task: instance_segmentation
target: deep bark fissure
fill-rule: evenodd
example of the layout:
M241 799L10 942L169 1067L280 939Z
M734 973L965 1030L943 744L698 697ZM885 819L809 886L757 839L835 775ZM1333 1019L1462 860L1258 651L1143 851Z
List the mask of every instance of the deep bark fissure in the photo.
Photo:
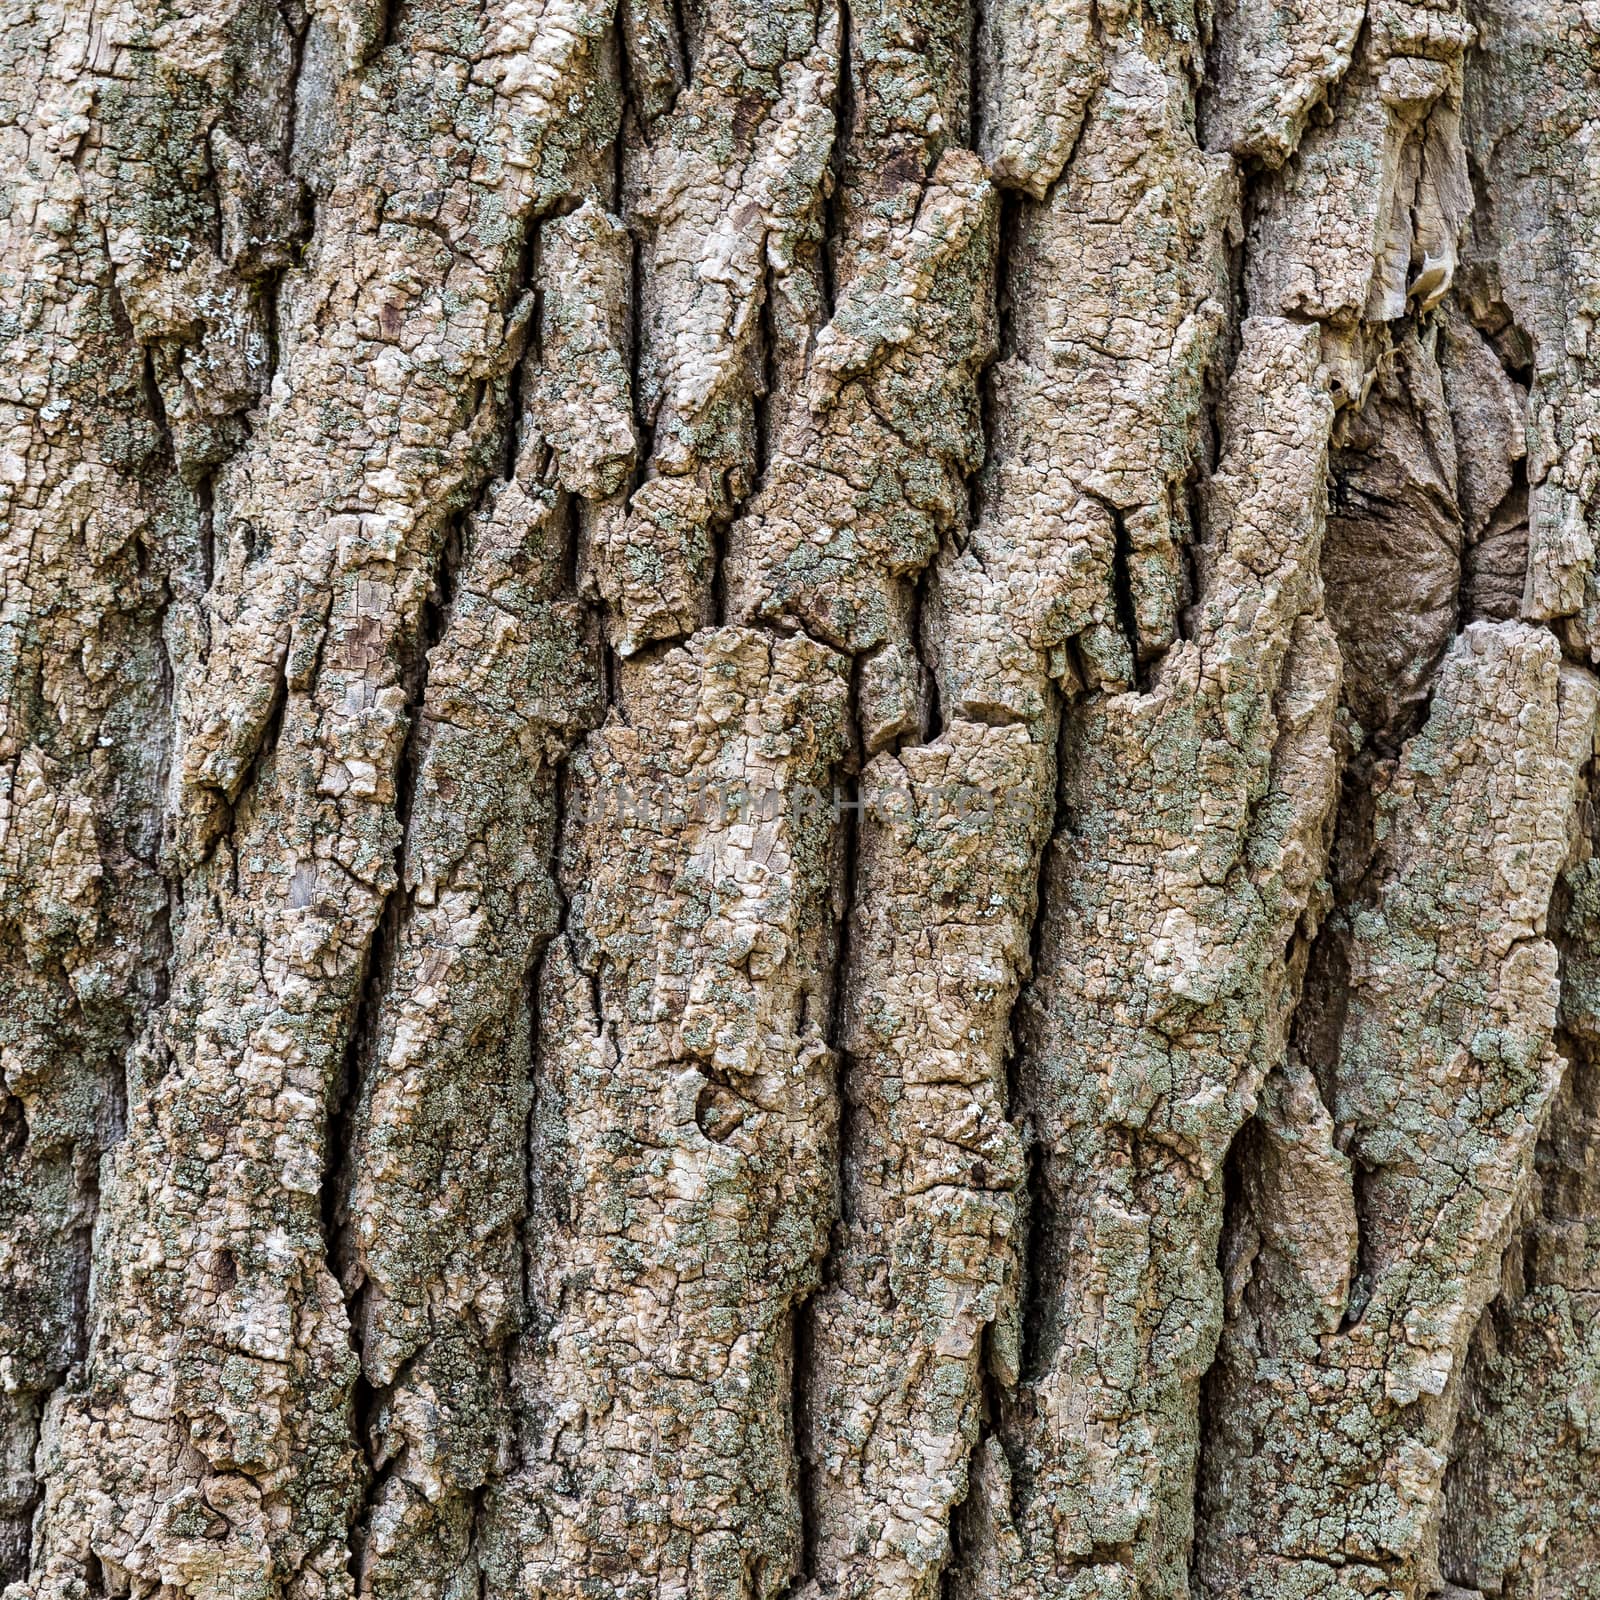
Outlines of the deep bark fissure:
M983 462L968 477L967 533L978 526L987 512L984 481L995 459L996 418L999 401L996 389L998 367L1015 356L1011 275L1025 205L1030 204L1013 189L999 190L998 243L994 276L995 346L979 374L977 384L980 430L983 443ZM958 536L961 547L966 541Z
M355 999L336 1082L330 1085L323 1152L323 1174L319 1198L326 1266L344 1295L347 1335L358 1366L351 1395L352 1433L364 1467L361 1498L349 1526L350 1562L359 1587L366 1569L371 1518L394 1461L379 1461L376 1431L384 1395L368 1380L364 1346L364 1281L352 1281L357 1259L348 1205L356 1179L354 1122L379 1041L378 1025L385 998L393 986L395 958L411 908L411 896L405 885L405 861L419 766L419 746L431 651L442 640L449 621L463 558L465 515L459 513L447 519L438 546L433 573L410 650L404 655L399 676L406 698L408 725L395 774L395 881L385 897L374 924L355 991Z
M630 243L630 268L628 289L629 333L628 364L634 419L640 442L636 463L630 485L630 495L648 479L653 458L657 419L654 411L646 411L642 381L645 337L643 301L645 241L635 223L625 220ZM626 209L619 212L626 219Z
M1114 607L1119 629L1128 644L1132 670L1132 686L1140 693L1148 692L1149 685L1149 670L1141 643L1131 577L1131 544L1124 514L1120 508L1106 505L1113 529L1111 584Z
M811 1431L810 1385L814 1348L812 1299L808 1298L796 1307L793 1316L794 1332L793 1379L790 1401L794 1435L800 1538L799 1569L794 1575L786 1593L815 1577L817 1564L817 1531L820 1509L818 1475L815 1463L804 1442ZM824 1269L823 1284L828 1281Z
M841 214L841 202L849 187L849 167L855 132L856 104L853 57L854 23L848 0L839 0L839 25L840 55L834 106L834 135L822 200L822 236L818 257L824 318L831 319L837 310L839 290L839 248L845 236L845 222Z
M918 676L917 698L918 708L917 727L903 736L901 743L931 743L946 731L939 680L936 641L931 640L928 599L931 586L936 582L939 563L949 547L948 535L941 534L937 550L919 573L911 590L907 628L908 637L917 662Z
M670 0L670 12L673 24L683 82L685 88L693 83L695 67L693 47L693 36L690 30L683 0Z
M524 231L507 296L508 312L514 316L524 301L528 302L521 350L504 375L504 437L499 476L503 482L510 482L516 475L517 464L528 441L524 428L528 420L526 386L542 359L542 333L545 298L541 253L543 217L530 218Z
M853 1061L843 1045L849 994L852 919L855 914L862 793L840 786L841 771L835 775L830 802L834 819L835 886L832 919L835 932L831 955L826 1038L835 1055L834 1100L836 1117L833 1183L835 1187L834 1220L817 1275L818 1290L835 1281L837 1253L843 1244L843 1232L851 1223L850 1157L856 1133L850 1082ZM793 1328L792 1390L789 1400L797 1466L803 1579L815 1577L819 1512L817 1467L808 1449L813 1415L811 1401L816 1291L795 1305L790 1315ZM861 660L853 660L847 704L848 725L858 746Z
M765 483L773 452L773 397L777 388L777 334L774 311L774 273L769 263L765 268L757 322L757 335L759 379L753 392L755 450L751 483L751 496L758 494ZM719 622L725 619L720 554L716 582L718 601L714 614ZM725 551L726 537L724 533L722 543Z
M1060 788L1073 705L1053 688L1050 697L1054 729L1051 744L1049 820L1037 861L1034 902L1028 930L1028 964L1011 1005L1007 1029L1005 1116L1020 1130L1024 1161L1023 1176L1018 1195L1016 1273L1016 1379L1018 1391L1036 1373L1047 1313L1045 1263L1050 1238L1048 1182L1025 1074L1028 1051L1022 1019L1045 965L1045 933L1049 923L1050 860L1059 832L1066 826ZM992 1329L986 1335L980 1372L983 1415L970 1460L991 1437L1012 1467L1008 1510L1013 1520L1019 1515L1027 1487L1016 1453L1007 1437L1011 1418L1021 1399L1016 1389L1008 1392L993 1364L989 1347ZM953 1555L945 1570L955 1570Z

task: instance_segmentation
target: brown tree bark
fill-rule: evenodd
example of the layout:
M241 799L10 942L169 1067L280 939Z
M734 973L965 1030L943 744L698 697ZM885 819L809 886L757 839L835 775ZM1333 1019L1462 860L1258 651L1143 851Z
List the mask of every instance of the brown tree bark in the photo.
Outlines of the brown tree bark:
M10 0L0 61L0 563L0 1588L5 1600L1413 1600L1600 1596L1600 886L1594 799L1600 652L1600 6L1586 0L379 0Z

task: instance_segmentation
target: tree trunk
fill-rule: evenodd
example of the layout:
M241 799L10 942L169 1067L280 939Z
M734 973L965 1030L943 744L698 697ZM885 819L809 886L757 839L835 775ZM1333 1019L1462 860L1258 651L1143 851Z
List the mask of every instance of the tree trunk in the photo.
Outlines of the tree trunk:
M318 0L9 0L0 70L7 131L0 292L0 1584L6 1600L1281 1600L1600 1597L1600 679L1600 6L1593 0Z

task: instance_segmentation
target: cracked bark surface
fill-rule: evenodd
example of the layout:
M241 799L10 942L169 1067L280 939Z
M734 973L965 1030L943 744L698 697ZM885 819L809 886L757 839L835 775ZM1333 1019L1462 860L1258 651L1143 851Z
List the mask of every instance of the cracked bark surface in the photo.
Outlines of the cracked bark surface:
M0 48L0 429L0 1591L6 1600L923 1600L1600 1595L1600 899L1593 792L1600 695L1595 228L1600 221L1600 11L1588 0L478 0L16 2Z

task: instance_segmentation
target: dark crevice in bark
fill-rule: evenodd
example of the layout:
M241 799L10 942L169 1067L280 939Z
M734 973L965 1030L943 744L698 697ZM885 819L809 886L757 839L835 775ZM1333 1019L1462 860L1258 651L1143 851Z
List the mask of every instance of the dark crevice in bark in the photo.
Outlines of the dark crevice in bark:
M269 403L273 381L281 366L281 295L292 267L286 265L276 268L254 286L262 308L267 354L260 395ZM292 241L296 260L300 257L315 231L315 192L308 186L302 184L300 214L296 233ZM241 415L241 447L253 430L252 413L247 411ZM304 32L303 28L294 44L296 81L304 48ZM293 118L291 114L290 136L283 157L285 171L292 171Z
M528 1031L529 1110L524 1135L524 1214L519 1225L520 1241L522 1323L525 1328L533 1310L530 1264L533 1242L528 1231L535 1214L539 1177L537 1165L541 1042L539 992L540 979L550 948L567 939L572 905L561 870L575 818L570 814L571 756L583 744L580 738L551 774L553 809L551 843L546 868L557 907L557 924L549 939L531 954L523 985ZM563 554L564 589L576 595L584 503L576 497L569 498ZM607 711L616 705L618 662L614 651L605 646L601 659L602 689ZM590 974L591 994L597 1027L603 1027L602 999L597 975ZM597 632L602 630L603 619L596 614L591 617ZM585 605L594 614L598 608Z
M909 639L918 663L918 725L916 736L919 742L927 743L936 740L946 729L937 667L938 663L936 643L930 639L928 597L930 588L936 577L939 555L943 553L944 542L941 538L940 549L920 572L912 592L908 622Z
M1011 269L1016 256L1024 199L1014 191L1002 190L999 197L998 240L994 286L996 329L995 347L978 378L979 418L983 444L983 460L979 469L968 477L968 533L978 527L985 516L985 477L994 471L996 428L998 412L997 367L1015 355L1011 285Z
M357 1003L337 1081L331 1087L325 1139L320 1202L326 1264L345 1297L348 1339L359 1363L350 1397L351 1430L359 1459L362 1494L349 1531L350 1569L359 1589L364 1571L371 1516L384 1471L376 1456L375 1435L380 1397L367 1378L363 1356L364 1284L354 1281L348 1201L354 1175L350 1163L353 1140L353 1121L364 1073L377 1044L376 1026L401 922L400 893L394 890L387 899L372 936L360 982Z
M280 292L285 273L279 273L261 287L261 295L267 355L263 394L270 397L272 381L279 370L281 362L281 319ZM249 427L248 417L244 426Z
M116 1070L111 1076L99 1153L103 1155L124 1138L129 1118L133 1053L143 1045L160 1060L158 1077L171 1066L171 1052L161 1027L171 991L176 950L174 930L182 905L182 877L163 857L164 814L161 797L168 792L176 743L176 675L167 632L168 614L174 599L175 576L170 564L163 571L139 538L137 545L141 576L160 571L160 594L151 624L157 677L150 725L159 731L159 751L146 816L150 831L143 850L130 850L162 885L163 899L147 928L150 986L146 1016L135 1022L131 1017L129 1034L116 1053ZM200 582L209 588L213 561L213 469L194 486L193 497ZM79 1352L86 1357L90 1282L89 1257L101 1202L98 1159L89 1174L93 1197L84 1231L85 1272L82 1301L84 1329L79 1336ZM146 351L145 374L150 383L153 416L164 433L165 468L175 476L171 437Z
M624 726L629 725L627 707L622 695L621 676L621 659L616 649L608 644L602 646L602 668L603 692L608 713L613 713ZM645 652L640 652L635 655L635 660Z
M1332 884L1333 904L1308 948L1304 978L1286 1029L1288 1053L1309 1069L1325 1107L1332 1111L1350 992L1348 915L1361 900L1372 868L1374 820L1373 786L1380 780L1371 761L1351 761L1343 773L1330 844L1328 874Z
M797 1480L797 1501L800 1529L799 1569L789 1587L811 1580L816 1576L817 1531L820 1521L820 1489L815 1461L807 1447L814 1431L810 1407L810 1380L814 1365L814 1325L813 1300L809 1299L797 1306L794 1316L793 1389L791 1409Z
M295 141L298 129L299 91L305 63L309 14L289 0L277 0L275 8L289 41L289 66L282 81L284 115L281 129L281 146L273 151L285 174L294 174ZM277 265L268 270L244 273L258 302L267 352L256 403L270 405L271 388L281 364L281 293L292 269L292 264ZM309 185L299 184L299 201L293 229L287 243L297 264L315 230L316 192ZM222 467L241 452L255 431L255 405L237 412L229 420L237 423L238 432L231 448L221 460L212 465L205 481L209 503L210 489ZM213 251L221 259L221 207L216 198L213 173L213 209L218 232ZM206 556L205 585L209 590L214 575L209 545ZM226 106L220 127L226 128L228 123ZM251 142L240 129L241 142Z
M643 381L646 337L644 294L647 242L628 205L627 184L629 156L641 143L647 150L650 146L626 48L619 35L617 62L622 110L614 142L615 213L625 228L629 243L629 267L626 288L629 393L638 448L626 498L630 500L647 478L653 461L658 412L647 406ZM685 63L688 56L688 39L679 2L674 0L673 14ZM608 661L607 703L616 704L610 681Z
M629 369L630 391L639 446L629 495L645 481L654 453L656 414L647 412L642 381L645 333L644 324L643 287L645 279L644 243L636 226L631 221L626 223L631 249L628 294L629 326Z
M693 84L695 67L693 39L684 7L684 0L671 0L670 11L676 37L683 87L687 88Z
M645 352L645 311L642 306L646 272L642 238L627 211L627 162L630 150L651 146L645 131L645 108L634 82L634 66L627 55L627 41L622 28L622 11L628 0L619 0L611 25L611 35L616 41L616 79L621 112L611 146L611 209L626 230L630 256L627 265L627 391L634 407L634 425L639 447L629 494L645 481L645 472L656 447L656 425L653 418L646 418L639 378Z
M420 722L422 700L426 687L429 653L443 638L456 595L464 551L465 517L459 514L449 520L443 535L433 577L426 595L415 646L401 672L412 719L403 751L396 785L397 809L404 842L412 803L417 757L416 740Z
M620 30L620 19L613 26L621 107L616 135L611 144L611 192L608 209L617 217L622 216L626 184L626 155L630 124L636 138L643 139L643 119L632 88L626 45ZM622 8L619 2L618 19Z
M500 465L500 478L507 483L514 479L522 451L529 442L526 392L530 373L541 362L544 300L542 284L542 217L530 219L522 236L506 299L512 313L526 300L532 301L525 322L519 324L526 330L522 349L504 376L504 441Z
M985 18L983 0L969 0L969 20L967 40L967 99L964 131L967 146L975 152L981 151L982 127L981 109L984 86L982 50L982 31Z
M378 25L372 30L373 42L363 53L361 65L366 65L399 42L402 7L401 0L366 0L379 8Z
M359 1367L350 1399L354 1440L363 1464L363 1493L349 1530L350 1567L359 1584L364 1569L371 1518L388 1466L378 1459L375 1435L382 1397L367 1380L364 1347L364 1282L358 1278L348 1205L354 1182L354 1121L379 1043L378 1022L385 997L392 989L394 961L409 908L409 896L404 886L404 866L420 753L418 749L430 651L442 639L455 595L462 554L464 517L450 518L441 538L435 568L414 640L399 669L410 721L395 777L395 811L399 835L396 857L397 882L386 897L373 929L358 983L356 1001L337 1078L330 1086L319 1199L326 1265L345 1296L348 1338Z
M1019 1348L1018 1373L1020 1384L1025 1385L1044 1372L1050 1329L1050 1287L1046 1267L1052 1254L1059 1220L1044 1153L1030 1119L1027 1130L1025 1187L1023 1197L1019 1278ZM1017 1403L1017 1396L1006 1396L1000 1432L1004 1440L1004 1419Z
M1112 596L1119 629L1128 644L1134 688L1141 693L1148 692L1149 676L1142 652L1131 575L1131 542L1124 514L1121 509L1107 503L1105 507L1111 519L1113 531L1112 565L1111 570Z
M1198 1388L1197 1437L1191 1493L1191 1540L1189 1552L1189 1582L1192 1595L1202 1594L1196 1566L1201 1530L1206 1524L1205 1491L1215 1481L1209 1458L1219 1439L1218 1415L1225 1398L1219 1392L1223 1380L1219 1343L1200 1378ZM1223 1163L1222 1219L1218 1235L1216 1270L1223 1287L1222 1322L1227 1321L1226 1295L1232 1261L1250 1217L1245 1192L1245 1169L1256 1157L1255 1121L1251 1120L1235 1135Z
M851 925L856 902L861 800L859 790L853 795L835 785L834 798L837 831L834 845L837 855L835 902L833 908L836 936L832 965L832 988L829 997L828 1041L837 1055L839 1079L838 1106L839 1114L838 1147L840 1166L837 1177L841 1215L848 1218L848 1186L842 1161L849 1141L850 1101L846 1089L849 1060L842 1046L849 1000L848 986L852 936ZM849 694L850 727L859 729L861 662L853 661Z
M215 505L214 496L215 470L203 476L196 485L195 494L202 585L207 591L212 587L215 571Z
M564 594L580 599L586 618L599 634L602 622L593 605L581 598L581 576L585 569L585 557L587 538L584 519L585 503L578 495L566 495L564 499L565 508L560 587Z
M821 288L825 314L830 320L836 311L839 289L839 245L844 236L844 225L840 214L842 197L848 186L848 168L853 140L856 111L853 57L853 17L847 0L839 0L839 71L835 115L835 130L823 200L823 235L819 256Z
M855 1133L850 1087L851 1060L842 1043L846 1026L852 923L856 899L861 806L859 788L853 796L839 786L843 770L835 778L833 802L835 812L833 918L836 933L831 963L832 986L828 998L827 1039L836 1061L835 1220L818 1275L819 1287L835 1282L838 1257L851 1215L850 1152ZM810 1452L812 1411L809 1398L813 1372L815 1296L797 1305L793 1313L794 1337L790 1414L795 1446L802 1553L802 1578L814 1578L817 1529L820 1522L817 1466ZM848 700L849 727L859 729L861 660L853 659ZM854 754L846 759L846 768L857 765Z
M1185 491L1189 536L1180 541L1178 552L1181 567L1182 587L1178 599L1176 619L1176 635L1179 640L1194 643L1198 636L1196 614L1200 603L1202 584L1199 552L1200 532L1203 526L1201 490L1203 479L1196 473L1186 481Z
M727 621L727 580L726 571L730 536L733 517L715 516L707 523L710 572L706 595L706 626L720 626Z
M1053 1232L1052 1201L1033 1114L1023 1016L1044 965L1045 931L1049 924L1050 860L1057 834L1063 823L1059 785L1072 707L1052 689L1054 728L1040 731L1052 741L1050 820L1039 855L1034 903L1028 933L1028 964L1011 1008L1006 1073L1006 1117L1020 1129L1025 1171L1017 1197L1016 1315L1017 1319L1016 1374L1019 1388L1039 1369L1047 1312L1046 1260ZM1018 1391L1007 1389L996 1370L986 1332L982 1376L985 1415L977 1443L992 1437L1011 1463L1011 1517L1017 1518L1026 1490L1024 1465L1007 1443L1010 1424L1020 1402Z
M88 1591L87 1600L104 1600L108 1593L105 1577L101 1561L91 1550L85 1553L83 1577Z
M992 1326L981 1335L978 1363L979 1393L979 1420L977 1433L968 1456L968 1470L965 1489L961 1496L950 1508L947 1519L948 1549L938 1577L938 1600L958 1600L958 1587L963 1577L970 1539L968 1525L975 1509L974 1502L975 1482L971 1468L973 1458L991 1435L999 1401L998 1381L994 1375L991 1348Z
M374 930L360 977L357 1001L337 1079L330 1087L320 1202L326 1260L333 1277L344 1286L351 1324L353 1348L360 1354L359 1284L347 1281L352 1268L347 1204L353 1175L348 1165L354 1116L366 1062L376 1047L376 1020L388 985L390 959L402 921L401 894L394 890L386 900Z
M759 356L759 379L752 396L755 452L752 480L753 492L758 492L763 485L773 452L774 398L778 388L776 357L778 339L774 315L774 274L769 264L764 270L762 292L757 321L757 337Z
M536 1244L530 1233L536 1215L540 1173L538 1167L540 1099L543 1080L541 1075L540 984L544 965L550 949L568 938L571 903L561 876L561 861L568 842L570 769L565 763L552 774L554 809L551 852L546 866L558 908L556 929L531 959L524 978L524 1003L527 1019L527 1068L530 1087L528 1111L523 1140L524 1210L519 1226L520 1244L522 1326L526 1327L533 1312L531 1253ZM591 992L598 1025L601 1019L601 999L596 979Z
M32 1550L32 1524L43 1493L42 1480L33 1478L31 1491L26 1499L13 1500L8 1508L0 1510L0 1585L25 1580L31 1562ZM40 1422L39 1403L32 1392L23 1390L7 1397L10 1416L5 1419L13 1429L19 1424L28 1430L29 1440L27 1458L32 1461L37 1450Z
M1176 492L1182 509L1182 527L1176 544L1182 577L1176 616L1176 638L1193 643L1198 637L1196 618L1202 598L1207 520L1204 490L1218 469L1222 455L1223 419L1227 388L1242 349L1244 251L1242 243L1230 248L1230 276L1233 288L1234 313L1206 371L1200 405L1197 447L1193 461Z
M1028 966L1009 1020L1010 1045L1007 1058L1007 1115L1013 1122L1027 1114L1022 1077L1025 1047L1021 1026L1021 1009L1028 989L1037 981L1043 961L1045 928L1047 924L1048 865L1056 836L1063 822L1060 798L1060 785L1071 707L1057 692L1051 691L1054 713L1051 816L1040 854L1036 884L1036 894L1028 941Z
M13 1095L0 1082L0 1157L9 1163L20 1156L28 1140L28 1131L23 1104L20 1098Z
M28 1498L13 1502L13 1508L0 1513L0 1585L25 1580L32 1558L32 1525L43 1494L42 1482L34 1477ZM10 1398L13 1408L12 1425L21 1424L28 1432L27 1458L31 1461L35 1458L39 1435L40 1415L37 1403L29 1393L23 1391Z
M478 1600L488 1600L488 1574L484 1569L481 1558L481 1529L486 1509L490 1485L486 1483L478 1486L471 1492L466 1544L466 1551L476 1577L475 1587Z
M1470 294L1458 294L1456 298L1474 328L1484 339L1508 377L1531 397L1536 384L1534 339L1518 323L1512 310L1502 299L1483 301L1472 298Z
M1216 1266L1219 1274L1226 1277L1232 1242L1246 1215L1245 1171L1254 1154L1254 1139L1252 1131L1256 1125L1253 1119L1244 1124L1230 1145L1223 1164L1222 1222L1218 1237ZM1215 1367L1214 1362L1202 1379L1202 1405ZM1201 1427L1202 1449L1208 1429Z
M300 82L304 68L306 39L309 26L309 12L296 0L276 0L276 10L291 41L289 68L285 84L285 104L287 108L284 131L283 160L285 171L291 171L297 129Z
M140 391L146 409L160 440L160 464L165 471L172 472L176 453L165 404L156 375L153 345L141 345L140 349L141 363Z
M1358 1158L1353 1158L1351 1173L1352 1192L1357 1229L1357 1247L1355 1269L1351 1279L1346 1308L1338 1329L1339 1334L1347 1334L1361 1323L1382 1271L1382 1263L1377 1259L1371 1221L1373 1214L1373 1185L1377 1172Z

